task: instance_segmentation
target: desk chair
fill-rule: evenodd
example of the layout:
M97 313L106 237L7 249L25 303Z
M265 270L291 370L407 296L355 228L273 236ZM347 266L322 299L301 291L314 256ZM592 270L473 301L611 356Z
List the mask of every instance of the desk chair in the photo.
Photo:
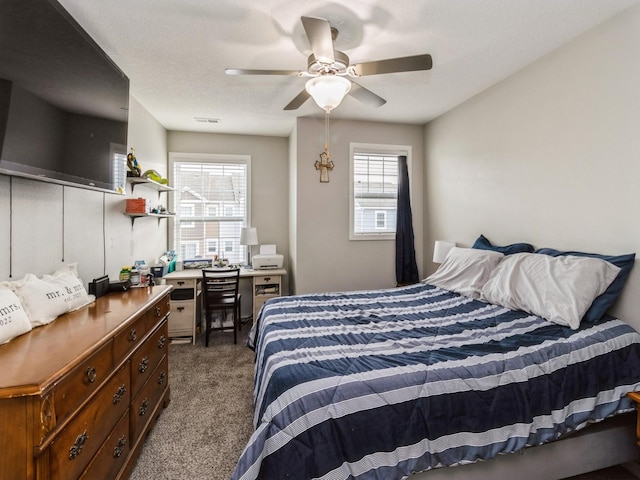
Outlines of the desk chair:
M233 269L202 269L202 294L206 326L205 340L205 344L208 348L209 342L209 335L212 330L224 330L225 328L222 324L226 318L227 311L231 310L233 314L233 324L234 344L237 344L237 331L240 323L241 315L241 296L239 293L239 278L240 268ZM217 312L220 316L221 320L221 327L216 328L212 325L216 319L215 315Z

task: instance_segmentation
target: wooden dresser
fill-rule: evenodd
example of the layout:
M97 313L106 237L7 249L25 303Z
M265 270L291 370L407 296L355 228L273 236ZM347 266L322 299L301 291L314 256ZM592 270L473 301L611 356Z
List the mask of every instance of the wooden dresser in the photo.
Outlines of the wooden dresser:
M170 310L170 286L155 286L108 294L89 306L59 317L49 325L37 328L0 347L0 430L2 437L0 452L0 477L9 479L127 479L135 465L146 436L170 398L168 370L168 339L167 320Z

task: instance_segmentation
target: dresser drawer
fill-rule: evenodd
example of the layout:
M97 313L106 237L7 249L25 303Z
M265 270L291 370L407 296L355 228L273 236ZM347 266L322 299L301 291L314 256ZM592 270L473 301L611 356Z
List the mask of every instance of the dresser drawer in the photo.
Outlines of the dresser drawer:
M155 408L168 384L168 356L165 355L158 366L151 374L149 379L133 402L130 409L130 432L132 441L138 438L152 417Z
M165 297L167 298L162 299L157 302L151 307L147 311L144 316L146 323L147 331L151 330L159 323L161 319L168 315L170 311L170 301L169 297Z
M114 358L117 363L124 358L139 345L141 344L147 332L147 325L148 321L145 317L147 313L136 320L124 330L115 336L114 341Z
M168 334L167 321L164 321L160 327L154 332L149 340L138 350L132 355L130 363L131 373L131 394L134 399L139 390L150 377L162 357L168 353Z
M56 425L62 423L80 404L100 387L106 378L111 372L113 367L112 346L111 342L107 342L106 344L76 367L69 372L54 388L54 400L53 404L56 416Z
M84 480L109 479L116 478L117 475L128 456L130 451L129 432L129 416L127 410L100 449L90 464L80 478Z
M116 374L72 420L50 445L50 469L52 478L69 479L77 478L81 474L127 409L130 402L130 393L127 388L129 384L129 368L126 364Z
M141 345L147 333L157 325L160 319L164 317L169 313L170 305L168 298L164 298L152 306L140 317L124 330L117 335L114 340L114 359L117 362L124 358L139 345Z

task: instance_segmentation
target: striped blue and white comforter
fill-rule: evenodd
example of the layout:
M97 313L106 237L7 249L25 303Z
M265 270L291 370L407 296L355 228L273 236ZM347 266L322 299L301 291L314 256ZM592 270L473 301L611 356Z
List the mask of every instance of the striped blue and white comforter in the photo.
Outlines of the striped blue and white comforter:
M383 290L284 297L269 301L264 307L249 342L255 341L256 363L254 394L255 430L233 474L233 479L400 479L416 472L438 467L468 463L550 441L612 415L634 409L624 394L640 386L640 335L622 321L610 318L574 331L527 314L480 302L423 283L408 287Z

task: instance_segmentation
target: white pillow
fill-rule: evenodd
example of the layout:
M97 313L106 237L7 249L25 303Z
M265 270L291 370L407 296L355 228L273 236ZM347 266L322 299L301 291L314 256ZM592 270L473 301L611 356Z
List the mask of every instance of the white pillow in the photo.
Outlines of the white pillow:
M42 326L51 322L60 315L84 306L96 298L92 295L88 295L81 281L76 275L76 264L71 264L60 269L52 275L44 275L41 279L32 274L27 274L20 280L12 282L5 282L5 285L12 289L18 296L29 318L32 327Z
M67 311L75 310L84 306L95 300L95 296L87 293L83 283L77 274L77 264L69 264L59 269L53 275L45 275L41 278L46 282L63 287L66 294L65 301L67 307Z
M555 323L577 329L582 318L595 298L605 291L618 274L620 269L611 263L595 258L571 256L563 256L553 257L546 255L531 253L520 253L507 256L494 271L482 289L481 296L482 300L516 310L521 310L544 318Z
M5 287L0 287L0 344L3 344L20 335L26 333L32 329L29 319L21 304L20 300L13 291Z
M483 286L488 279L490 274L504 257L503 253L487 250L453 247L448 253L444 261L435 273L425 279L423 282L473 298L479 298Z

